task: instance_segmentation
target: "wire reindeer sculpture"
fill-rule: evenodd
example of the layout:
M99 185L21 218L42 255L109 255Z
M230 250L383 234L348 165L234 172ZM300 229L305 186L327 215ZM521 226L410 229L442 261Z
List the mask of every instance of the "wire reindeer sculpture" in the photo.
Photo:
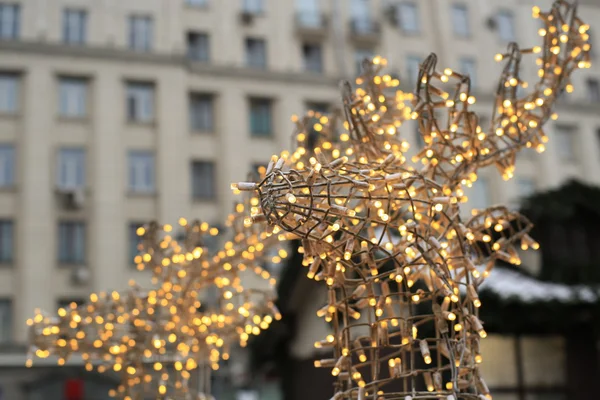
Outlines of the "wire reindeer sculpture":
M516 154L525 147L543 151L547 139L542 126L555 116L551 110L562 90L573 91L569 78L575 69L590 67L588 26L577 17L575 4L560 0L547 13L534 6L533 15L544 22L542 45L522 50L515 42L495 58L506 63L498 84L491 124L487 130L479 125L478 115L470 108L477 101L471 93L470 77L449 69L439 70L435 53L422 62L414 94L407 94L395 89L399 82L389 75L380 75L387 61L379 57L366 61L355 91L348 82L342 85L343 110L327 115L313 112L303 118L296 117L296 150L270 161L265 177L257 183L247 182L232 184L233 190L257 192L261 205L254 208L246 224L267 222L271 233L286 232L300 239L308 277L326 283L329 300L316 314L332 325L333 333L314 345L331 349L332 357L315 361L315 366L330 369L336 380L333 399L418 399L475 400L492 399L480 370L480 340L487 336L477 312L481 304L476 291L498 260L520 264L518 250L539 247L528 234L532 226L526 218L502 205L481 210L467 220L461 216L460 204L467 200L463 190L475 182L480 169L494 164L506 180L513 176ZM404 122L416 119L425 147L413 158L419 166L408 164L405 154L409 147L400 135ZM531 54L537 55L538 80L527 95L528 84L519 76L522 57Z
M248 209L259 202L257 198L249 196L237 205L228 218L229 238L218 251L211 251L207 245L210 238L218 234L218 229L204 222L180 220L181 237L176 237L174 227L153 222L137 229L140 237L139 254L135 258L138 270L151 270L155 289L144 290L133 283L129 291L92 294L88 303L78 306L74 303L60 310L54 316L38 311L30 321L30 367L34 355L39 358L55 356L61 366L74 354L81 354L87 371L112 372L118 375L120 384L108 394L126 400L143 399L145 394L154 394L159 399L204 399L211 395L211 371L219 368L220 361L228 359L233 345L245 346L250 336L258 334L281 316L274 303L276 280L265 267L269 263L278 264L288 254L277 235L268 235L260 224L244 225L244 218ZM196 373L198 384L196 388L190 388L191 375Z

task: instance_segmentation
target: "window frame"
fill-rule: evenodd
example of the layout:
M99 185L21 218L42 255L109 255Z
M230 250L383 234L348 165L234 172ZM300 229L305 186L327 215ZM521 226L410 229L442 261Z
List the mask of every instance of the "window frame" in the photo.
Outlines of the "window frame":
M209 6L209 0L185 0L185 5L192 7L201 8L205 8Z
M398 24L405 35L419 35L421 31L420 17L418 3L411 1L402 1L397 5L397 9L396 11L398 20ZM410 10L414 15L414 28L411 26L407 27L405 23L407 21L406 17L403 17L408 9L412 9Z
M192 159L190 163L191 187L190 193L192 201L197 202L205 202L214 201L218 199L217 163L211 160ZM208 183L204 185L210 188L205 193L196 190L196 182L201 178L194 173L197 171L196 166L209 166L210 177L208 175Z
M78 307L85 304L86 300L83 298L63 298L61 297L56 300L56 303L57 309L62 308L68 311L73 308L69 307L73 303L75 303Z
M81 220L63 219L58 221L57 250L57 261L60 266L82 265L86 265L87 261L87 225L85 221ZM78 257L75 243L78 229L80 229L82 246L79 252L81 252L81 258ZM73 242L69 245L63 243L62 229L71 229L71 232L65 232L66 236L72 236ZM62 252L63 246L73 247L64 256Z
M125 94L125 114L127 123L132 124L151 125L156 123L157 98L156 96L157 90L154 82L144 81L130 80L126 81ZM144 94L142 89L148 89L149 98L146 104L143 104L142 98ZM146 108L150 115L146 118L142 117L144 108ZM132 100L136 100L136 104L135 111L132 112Z
M371 9L370 0L350 0L350 6L351 26L353 31L358 34L368 34L375 33L376 25L372 18L372 14Z
M311 73L320 74L324 73L323 47L321 43L307 42L302 43L302 48L303 70L306 72ZM311 60L307 55L311 55L309 53L315 50L319 50L312 55L313 57L318 52L318 56L315 60Z
M371 49L358 47L354 49L353 55L356 71L355 70L356 75L361 75L363 72L362 62L366 59L372 60L375 56L375 52Z
M506 9L502 9L497 12L496 17L497 30L499 39L504 42L511 42L516 41L516 35L515 14L510 10ZM510 37L506 37L502 34L502 30L501 26L503 25L501 21L507 21L509 25L510 33Z
M0 310L2 310L4 304L8 310L8 324L0 318L0 326L6 326L7 337L3 339L3 335L0 335L0 346L9 344L14 341L14 320L15 322L14 302L11 298L5 297L0 297ZM2 312L0 312L0 316L2 316Z
M15 252L16 248L15 237L15 220L8 218L0 218L0 266L4 266L12 264L15 262ZM4 239L4 229L7 229L10 233L8 239ZM5 249L9 249L7 251L8 255L3 254ZM6 244L8 241L8 245Z
M10 143L0 143L0 184L0 190L5 189L13 188L15 186L16 166L16 148L14 144ZM1 164L6 163L4 166ZM4 173L4 177L1 176ZM6 157L6 160L3 158ZM3 168L6 167L6 170Z
M264 172L266 172L266 169L268 165L262 162L251 162L250 169L251 173L256 175L257 178L260 178L261 173L261 169L264 169Z
M89 117L89 108L88 106L90 95L89 96L90 84L89 79L84 77L70 76L62 75L58 77L58 116L62 119L74 120L81 119L85 119ZM83 88L82 92L75 95L71 94L72 96L83 97L77 100L83 99L83 102L76 107L78 108L82 107L82 110L78 110L77 112L69 111L69 100L66 99L68 94L66 90L70 86L75 92ZM82 85L79 87L76 85ZM79 111L83 111L80 114Z
M273 120L274 112L274 101L272 98L260 97L255 97L253 96L248 98L248 105L249 127L250 137L260 139L271 139L274 135L274 118ZM258 125L263 125L258 123L254 123L256 116L254 116L253 111L256 111L255 107L265 107L268 114L268 121L266 125L268 125L268 129L264 131L254 128ZM265 118L265 115L259 115L260 119ZM264 129L264 126L260 127Z
M588 98L590 102L596 103L600 102L600 80L592 77L588 77L586 80L586 89L588 94Z
M459 73L467 75L471 78L471 89L478 87L477 60L475 57L467 56L462 56L459 60L460 68ZM471 64L472 68L472 71L468 71L470 68L468 67L466 68L464 67Z
M17 3L0 3L0 39L5 40L16 40L20 38L21 32L20 33L21 25L21 5ZM5 28L3 22L5 18L9 18L4 15L5 12L9 12L9 8L12 12L12 16L11 25L9 28Z
M0 88L2 88L3 84L7 85L6 89L7 89L6 93L0 92L0 116L15 116L19 114L21 108L20 106L21 82L22 78L20 73L5 71L0 71ZM12 89L12 105L10 101L11 88ZM5 100L6 104L6 108L1 108ZM6 98L1 97L6 94ZM12 85L12 88L9 86Z
M324 22L322 13L320 5L318 0L294 0L294 10L296 14L296 20L299 25L306 28L322 28Z
M420 69L420 65L423 63L424 59L423 57L415 54L409 54L405 59L405 65L407 77L407 81L409 82L409 87L413 87L416 85L419 78ZM416 69L412 68L416 65ZM413 74L414 72L414 76L410 76Z
M242 0L241 8L243 13L255 15L263 15L266 11L264 0Z
M56 176L56 186L59 190L64 191L82 190L86 188L87 158L87 153L85 147L69 146L64 147L60 147L57 153ZM75 171L63 171L63 168L66 168L66 161L70 161L69 165L73 163L78 164ZM65 176L70 175L72 179L66 178L63 182L63 172L65 172ZM70 154L71 160L65 160L66 154ZM72 180L75 182L70 182Z
M127 225L128 239L128 264L132 267L136 267L135 258L139 253L139 249L138 248L142 241L140 236L137 235L137 229L144 226L146 223L139 221L132 221L130 220ZM137 240L134 247L134 239L138 239Z
M132 14L128 16L128 49L132 51L141 52L152 52L154 48L155 37L154 20L153 16L148 14Z
M268 59L267 40L263 38L253 37L246 37L244 42L245 44L245 67L250 68L264 70L268 69ZM262 54L260 62L255 62L258 57L251 55L252 51L252 48L256 47L259 43L262 45Z
M157 190L156 173L156 155L154 151L141 149L128 150L127 157L128 176L127 181L127 193L134 195L155 195ZM135 180L141 175L149 174L150 178L150 184L143 185ZM151 164L147 162L151 160ZM141 167L142 172L139 171Z
M450 12L452 24L452 29L454 37L462 39L467 39L471 37L472 33L470 24L470 20L469 9L466 3L452 3L451 6L451 12ZM460 17L464 17L464 23L457 23L457 13L459 11L465 13Z
M215 118L216 114L215 107L215 100L216 96L212 93L202 92L190 92L188 98L189 128L192 133L199 134L210 134L215 132ZM195 125L195 123L197 114L195 109L196 101L208 100L210 107L209 114L209 123Z
M568 400L568 383L566 382L553 385L540 385L527 382L525 345L532 340L538 340L543 336L532 334L519 334L512 333L510 334L497 334L493 335L510 340L507 342L513 349L503 348L502 351L512 351L510 358L513 358L513 366L507 365L508 368L513 368L517 375L514 378L514 383L502 386L496 386L490 385L490 392L495 393L500 397L510 396L510 398L519 398L532 399L531 395L550 394L558 394L560 399L564 400ZM568 368L566 361L563 367ZM565 348L564 356L566 357L567 353ZM557 337L553 335L549 337Z
M87 32L88 14L87 10L83 9L67 7L63 11L63 20L62 43L70 45L83 45L87 43ZM75 29L75 33L71 32L73 25L77 25ZM76 23L69 18L75 18Z
M197 31L191 30L187 32L186 36L187 42L186 41L187 48L186 55L187 59L193 62L199 62L206 63L210 62L211 58L211 52L210 37L209 33L202 31ZM199 43L204 41L205 49L205 56L198 56L202 52L195 51L191 51L197 49L197 46L191 46L192 40L194 37Z

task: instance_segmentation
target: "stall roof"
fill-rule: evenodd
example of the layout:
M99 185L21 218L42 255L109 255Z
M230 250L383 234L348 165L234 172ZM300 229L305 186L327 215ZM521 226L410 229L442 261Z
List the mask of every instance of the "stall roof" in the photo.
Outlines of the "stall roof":
M500 298L504 300L518 300L529 303L540 302L548 302L557 301L567 303L594 303L598 301L600 297L600 288L589 286L578 285L572 286L559 283L541 281L524 273L506 268L498 267L493 270L480 287L481 292L489 291L495 294Z

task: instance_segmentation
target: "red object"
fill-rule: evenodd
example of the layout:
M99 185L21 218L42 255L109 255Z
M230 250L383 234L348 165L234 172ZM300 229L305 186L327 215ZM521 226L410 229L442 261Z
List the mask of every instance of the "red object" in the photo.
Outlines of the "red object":
M64 392L64 400L84 400L84 384L83 380L79 379L69 379L65 381Z

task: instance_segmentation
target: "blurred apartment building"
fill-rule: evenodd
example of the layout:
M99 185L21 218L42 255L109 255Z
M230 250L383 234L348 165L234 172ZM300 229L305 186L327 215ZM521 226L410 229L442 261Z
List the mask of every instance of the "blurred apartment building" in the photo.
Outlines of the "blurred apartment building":
M527 46L539 44L538 23L531 18L532 1L526 0L111 0L0 0L0 344L0 400L66 399L69 391L77 395L81 382L67 380L56 368L45 365L25 371L26 320L37 307L52 311L63 303L85 300L90 292L125 288L129 279L148 284L148 276L136 271L132 261L136 245L135 226L151 219L174 223L180 215L216 223L223 221L235 201L228 183L245 179L246 173L292 144L290 115L310 109L326 110L339 105L339 81L355 76L363 59L378 53L390 59L390 72L400 77L404 89L411 91L421 62L431 51L438 54L441 68L450 67L471 75L478 101L476 109L489 119L493 93L501 68L492 58L512 40ZM487 171L470 193L473 208L498 202L515 204L520 196L556 186L570 177L600 185L600 68L596 65L574 77L575 92L559 105L559 120L548 128L551 141L542 155L522 154L514 180L505 183L495 171ZM298 356L310 356L319 321L305 318L307 336L293 346ZM503 366L497 376L487 378L492 388L516 384L508 371L525 366ZM585 21L600 22L600 7L595 0L581 0L580 5ZM105 399L102 381L85 382L85 399ZM539 355L550 345L561 358L560 343L551 340L531 347ZM404 130L413 149L420 145L414 125ZM531 385L544 384L534 379L560 380L561 372L553 369L545 377L534 376ZM529 76L536 75L533 58L524 66ZM269 397L278 399L276 388ZM550 0L537 5L550 7Z

